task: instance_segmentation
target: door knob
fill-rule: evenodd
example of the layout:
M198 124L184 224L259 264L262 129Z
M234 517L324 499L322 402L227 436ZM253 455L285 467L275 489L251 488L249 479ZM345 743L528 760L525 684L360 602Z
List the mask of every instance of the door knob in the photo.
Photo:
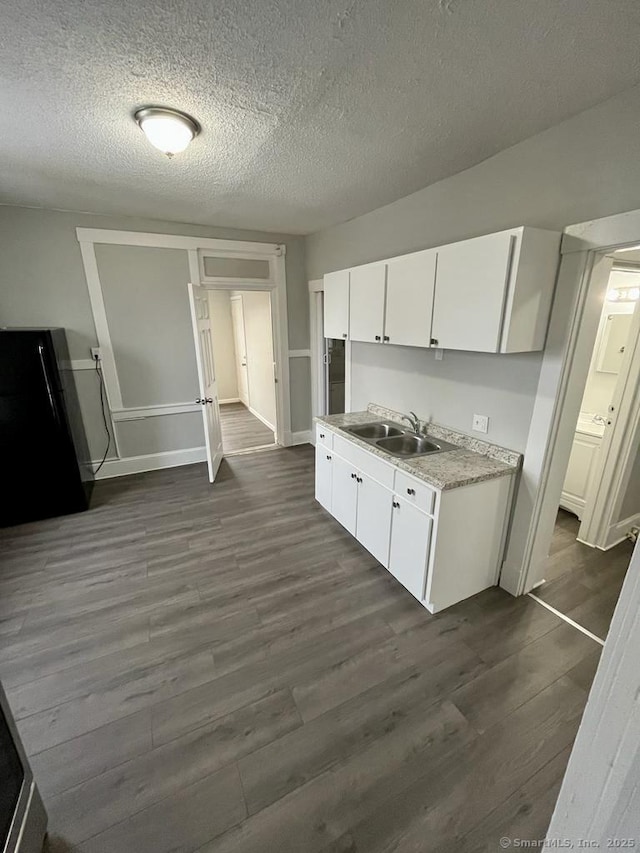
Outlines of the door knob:
M381 336L379 335L375 335L375 339L376 341L380 341L381 340Z
M204 398L203 403L213 403L213 399L209 397L205 397L207 398Z
M204 404L204 402L201 398L197 398L195 401L196 404Z

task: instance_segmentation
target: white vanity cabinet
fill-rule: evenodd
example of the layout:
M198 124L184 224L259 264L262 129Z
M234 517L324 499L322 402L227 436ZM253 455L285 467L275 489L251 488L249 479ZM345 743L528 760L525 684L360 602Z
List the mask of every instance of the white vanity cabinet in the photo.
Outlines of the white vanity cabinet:
M316 425L316 499L413 595L429 610L435 613L496 583L504 546L512 481L508 475L479 483L443 491L436 489L361 446L321 425Z
M559 260L560 233L520 226L516 228L325 275L325 337L345 336L344 324L351 340L375 343L496 353L511 353L543 350Z
M560 501L560 506L576 515L581 521L588 494L592 489L597 470L601 444L604 431L604 424L595 421L587 416L581 416L578 421Z

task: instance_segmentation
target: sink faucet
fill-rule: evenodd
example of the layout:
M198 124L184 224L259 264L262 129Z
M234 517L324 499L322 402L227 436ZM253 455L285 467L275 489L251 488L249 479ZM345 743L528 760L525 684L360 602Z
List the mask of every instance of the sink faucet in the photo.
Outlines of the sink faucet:
M412 411L407 415L403 415L402 418L403 420L407 420L411 425L416 435L421 435L421 429L422 427L421 422L416 413Z

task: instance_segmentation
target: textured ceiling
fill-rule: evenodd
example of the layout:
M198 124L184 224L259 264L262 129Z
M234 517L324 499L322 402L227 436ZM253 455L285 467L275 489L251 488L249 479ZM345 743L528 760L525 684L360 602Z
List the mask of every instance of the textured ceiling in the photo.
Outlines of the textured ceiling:
M0 202L300 233L311 232L375 208L461 170L640 81L640 3L636 0L257 0L213 3L203 0L20 0L0 7ZM194 114L204 130L185 153L170 161L148 144L131 118L132 111L146 103L173 106Z

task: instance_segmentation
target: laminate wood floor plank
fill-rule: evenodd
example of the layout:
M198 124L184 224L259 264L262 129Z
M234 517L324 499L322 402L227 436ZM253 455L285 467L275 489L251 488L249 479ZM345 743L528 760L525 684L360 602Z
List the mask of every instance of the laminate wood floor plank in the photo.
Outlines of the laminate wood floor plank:
M220 420L224 452L229 452L248 449L274 443L274 433L256 417L241 403L220 404Z
M301 726L302 722L289 691L283 690L168 743L153 749L96 777L49 800L48 809L51 821L63 837L73 843L82 842L154 804L176 794L248 753ZM77 807L79 797L85 806L81 813Z
M546 582L534 590L537 596L602 639L606 638L617 601L622 587L633 549L632 543L625 541L604 552L576 541L580 524L577 518L564 510L559 510L546 571Z
M314 501L313 449L297 447L224 459L215 485L208 484L205 465L194 465L98 482L89 512L0 531L0 671L51 817L52 850L79 853L192 853L196 851L384 851L483 848L497 830L534 831L549 818L553 799L541 790L561 772L597 662L600 648L530 599L517 600L494 588L433 617ZM566 599L575 608L602 614L611 596L598 582L607 561L573 547L571 519L564 519L553 557L560 576L572 570L580 598ZM610 592L624 575L624 553L609 563Z

